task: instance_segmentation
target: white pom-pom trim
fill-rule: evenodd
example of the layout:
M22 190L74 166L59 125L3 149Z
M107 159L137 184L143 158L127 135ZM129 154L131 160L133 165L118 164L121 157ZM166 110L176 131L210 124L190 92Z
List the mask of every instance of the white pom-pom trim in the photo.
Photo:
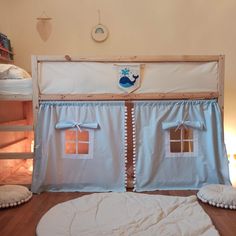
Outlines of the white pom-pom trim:
M127 143L128 137L127 124L127 120L128 116L127 107L125 106L124 122L125 125L124 126L124 153L125 162L125 166L124 169L125 167L124 179L125 189L127 189L128 183L127 167L128 159L127 160L128 146L128 141Z
M133 183L133 187L134 185L133 190L135 193L136 189L136 132L135 119L135 115L134 108L131 109L132 121L132 130L133 146L133 176L134 174Z
M198 199L205 203L209 203L207 204L220 208L222 208L234 210L236 209L236 205L228 205L222 202L218 203L215 202L211 200L204 199L204 196L198 193L197 194Z
M0 208L5 208L12 207L23 204L24 203L30 200L32 196L32 192L29 192L29 196L27 198L19 200L18 202L13 202L0 204Z

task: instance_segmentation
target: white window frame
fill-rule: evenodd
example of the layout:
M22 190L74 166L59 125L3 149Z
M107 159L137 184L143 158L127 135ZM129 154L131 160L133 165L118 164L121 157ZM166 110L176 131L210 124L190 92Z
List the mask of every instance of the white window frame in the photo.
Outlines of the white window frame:
M181 142L181 146L184 141L193 141L193 152L171 152L170 147L171 141L174 141L170 139L170 129L164 131L165 133L165 157L171 157L169 158L180 157L196 157L198 154L198 130L192 128L188 128L186 129L191 129L192 131L193 138L191 139L182 139L182 130L181 132L181 136L180 140L176 140L176 141ZM185 129L184 127L180 127L180 129Z
M79 128L73 128L65 130L63 139L64 143L63 144L63 148L64 158L79 159L93 159L94 147L94 130L92 129L82 129L82 131L87 131L89 134L89 141L79 141L78 138L78 132L81 132L77 129ZM78 151L78 143L88 143L89 147L88 154L79 154ZM69 142L77 144L76 145L76 153L72 154L68 153L66 153L66 151L65 147L66 143L71 143ZM75 141L66 140L66 131L70 131L68 130L75 131L76 131L76 137Z

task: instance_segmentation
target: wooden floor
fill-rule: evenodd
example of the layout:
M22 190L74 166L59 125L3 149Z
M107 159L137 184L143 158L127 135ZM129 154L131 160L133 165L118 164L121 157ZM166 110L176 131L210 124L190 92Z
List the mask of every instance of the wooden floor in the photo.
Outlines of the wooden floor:
M65 201L85 195L85 193L43 193L39 195L33 195L32 199L27 203L23 205L13 208L5 209L0 209L0 236L34 236L36 227L38 222L43 215L45 213L53 206L58 203ZM206 204L200 202L201 205L207 213L211 218L215 226L219 232L223 236L236 236L236 211L216 208ZM177 196L187 196L192 195L196 193L196 191L157 191L155 192L151 192L151 194L161 194Z

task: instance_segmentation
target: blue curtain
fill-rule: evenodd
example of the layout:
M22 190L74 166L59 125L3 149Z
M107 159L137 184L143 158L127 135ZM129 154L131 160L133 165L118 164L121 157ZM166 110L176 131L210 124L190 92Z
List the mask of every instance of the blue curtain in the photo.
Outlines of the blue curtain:
M154 101L140 102L138 101L134 103L133 119L134 125L134 138L136 150L134 155L135 169L135 185L136 191L150 191L160 189L197 189L206 184L216 183L223 184L229 184L228 163L223 138L223 132L221 115L218 103L214 100L201 100L197 101ZM169 153L168 149L170 145L168 138L168 133L171 127L177 129L182 126L192 128L194 133L194 152L184 153Z
M125 107L123 102L44 102L40 104L38 116L38 121L36 135L36 155L33 174L32 189L33 192L49 191L85 191L89 192L112 191L125 191L125 129ZM93 131L92 140L90 140L93 144L92 151L92 155L87 158L77 158L77 155L69 155L65 154L65 130L69 128L82 130L86 128Z

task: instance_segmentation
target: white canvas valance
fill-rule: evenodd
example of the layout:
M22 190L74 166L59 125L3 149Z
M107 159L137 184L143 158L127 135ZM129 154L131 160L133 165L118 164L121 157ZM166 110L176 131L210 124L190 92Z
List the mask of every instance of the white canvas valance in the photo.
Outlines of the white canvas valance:
M117 78L117 69L115 63L93 62L54 62L46 61L39 64L39 88L41 94L102 94L107 93L122 94L126 92L120 88ZM135 93L167 93L190 92L217 92L219 80L218 75L219 73L218 62L172 62L140 63L141 68L140 73L140 87L133 92ZM132 65L132 63L128 63L128 65ZM124 62L123 65L127 65Z

